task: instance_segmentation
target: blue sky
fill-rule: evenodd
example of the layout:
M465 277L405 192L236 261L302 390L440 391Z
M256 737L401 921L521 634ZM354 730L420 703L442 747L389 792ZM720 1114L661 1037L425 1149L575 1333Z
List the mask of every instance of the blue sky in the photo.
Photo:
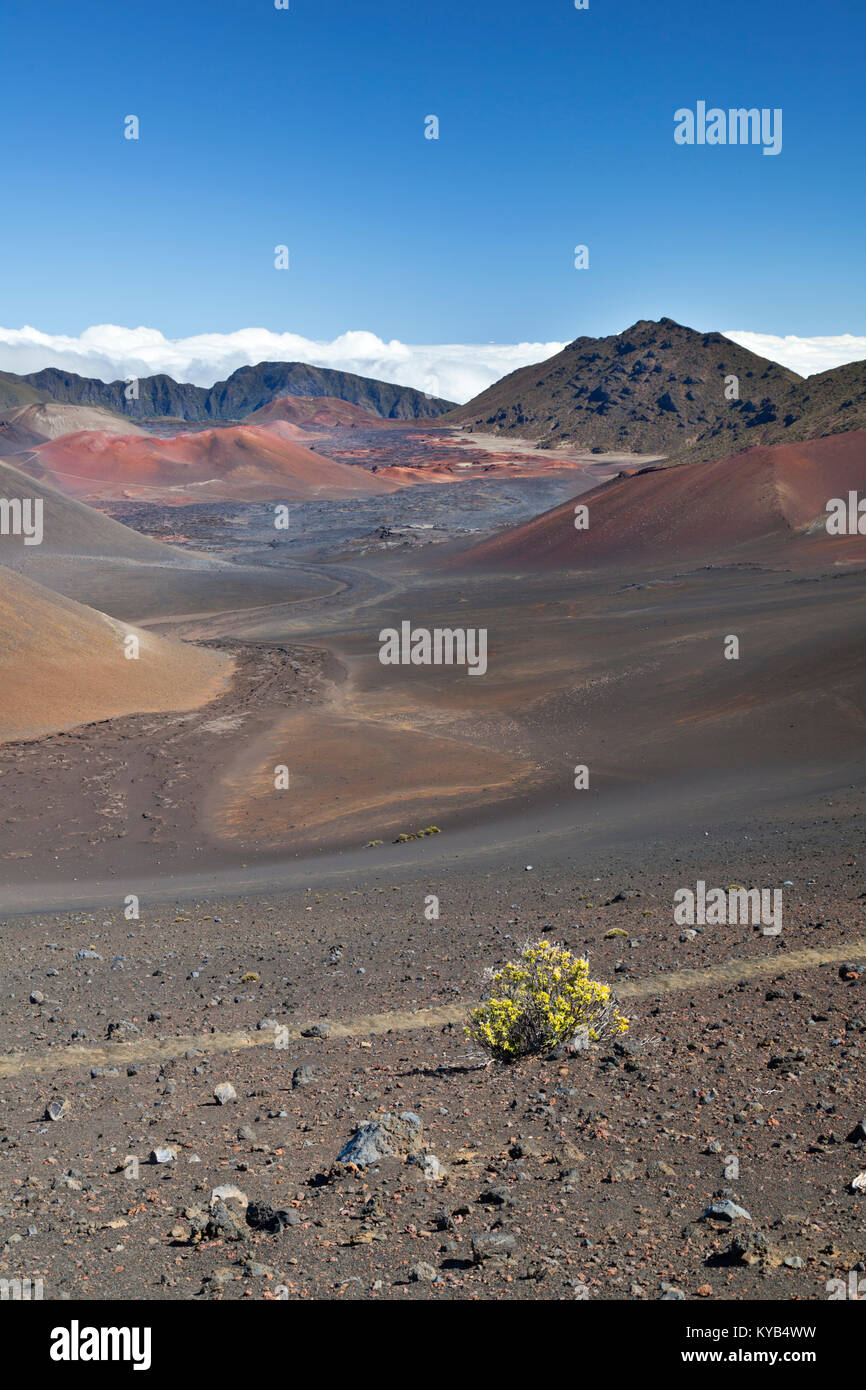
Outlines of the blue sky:
M4 0L0 34L3 130L0 324L75 335L91 324L149 325L172 337L256 326L323 339L357 328L409 343L545 342L619 330L639 318L668 315L693 326L803 335L865 333L863 95L866 7L861 0L718 0L592 0L584 13L569 0L365 0L292 0L289 11L276 11L271 0L150 0L145 4ZM782 107L784 150L774 159L751 147L681 148L673 142L673 112L700 99L721 106ZM123 140L123 117L134 112L142 122L139 142ZM276 243L290 246L290 271L272 268ZM590 246L590 270L573 269L574 244ZM427 114L440 117L440 140L423 139Z

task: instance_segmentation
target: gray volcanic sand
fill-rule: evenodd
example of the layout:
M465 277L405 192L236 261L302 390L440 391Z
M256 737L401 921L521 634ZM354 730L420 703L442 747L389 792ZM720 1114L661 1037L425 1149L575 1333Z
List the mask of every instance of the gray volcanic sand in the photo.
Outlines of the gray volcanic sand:
M209 562L194 570L166 565L150 566L98 558L83 560L54 559L50 565L50 577L40 581L78 601L110 612L114 615L142 625L172 614L196 615L253 610L265 605L303 602L340 592L341 585L324 574L317 574L298 566L285 570L264 571L257 566L220 565Z
M391 582L390 592L364 599L353 612L351 593L330 605L327 623L316 627L314 611L263 610L228 625L235 639L299 641L332 652L346 673L330 693L317 735L314 715L297 735L279 721L248 762L236 755L225 811L215 795L215 831L243 845L244 805L250 809L250 842L298 846L306 813L322 848L330 838L321 802L331 798L323 768L318 788L304 769L319 745L333 749L327 767L340 766L331 731L333 717L346 721L347 740L366 745L369 767L349 773L339 800L333 799L333 843L345 848L388 834L398 822L376 812L397 789L390 760L383 756L377 777L375 750L401 729L419 737L404 744L401 783L422 788L429 779L430 753L425 739L440 739L458 756L461 800L456 806L445 781L400 829L409 831L447 820L449 829L478 821L471 813L473 801L524 817L557 804L560 824L583 827L610 816L640 814L642 801L652 797L656 814L679 819L683 780L693 780L711 807L714 792L741 787L743 812L762 798L767 781L793 792L815 776L846 784L862 771L864 679L859 643L862 586L858 574L803 574L745 566L657 576L635 588L616 577L521 576L518 584L502 576L430 577L404 566L402 585L393 564L371 571ZM378 660L378 632L407 618L428 627L463 625L488 629L488 673L475 679L459 668L383 667ZM290 765L297 749L300 777L291 798L275 795L269 771L277 761ZM217 620L174 625L161 630L198 639L221 631ZM589 767L589 792L573 790L575 766ZM740 638L740 660L725 660L724 645L729 634ZM347 823L347 806L354 798L358 814Z

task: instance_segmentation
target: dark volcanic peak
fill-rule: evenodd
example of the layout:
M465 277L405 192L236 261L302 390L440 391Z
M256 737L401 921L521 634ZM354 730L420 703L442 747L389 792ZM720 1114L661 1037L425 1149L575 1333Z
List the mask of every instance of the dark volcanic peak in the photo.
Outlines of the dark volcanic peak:
M407 420L440 416L454 404L414 389L331 369L318 368L302 363L271 362L238 368L228 379L208 388L177 382L163 373L137 379L138 399L132 402L126 399L127 384L120 380L108 383L52 368L22 376L0 373L0 407L26 404L49 397L58 402L103 407L136 419L169 417L189 421L237 421L280 396L328 397L351 402L382 418Z
M526 437L551 446L567 442L574 448L672 454L684 450L704 436L725 429L735 438L778 420L781 406L802 379L792 371L759 357L716 332L701 333L667 319L638 321L623 333L601 338L580 337L551 359L516 371L447 416L445 423L465 424L474 429ZM725 396L732 391L730 378L737 377L738 400Z
M121 380L107 383L95 378L88 378L56 368L47 368L16 379L22 383L38 389L43 399L47 396L58 402L77 405L102 407L133 419L169 416L179 419L200 421L211 418L206 406L209 390L191 384L179 383L163 373L138 379L138 400L126 399L127 384Z
M385 419L412 419L440 416L452 407L451 403L416 390L337 370L314 367L303 363L272 362L238 369L224 382L217 383L209 392L213 418L240 418L280 397L328 397L351 402Z

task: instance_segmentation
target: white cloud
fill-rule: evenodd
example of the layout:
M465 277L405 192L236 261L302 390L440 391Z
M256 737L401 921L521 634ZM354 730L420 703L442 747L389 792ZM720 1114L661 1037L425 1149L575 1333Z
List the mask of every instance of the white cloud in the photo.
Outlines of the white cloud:
M268 361L297 361L346 371L415 388L462 403L518 367L543 360L561 350L563 343L407 345L395 339L387 342L367 331L349 331L330 341L313 341L292 333L275 333L254 327L226 334L205 334L170 340L157 330L144 327L129 329L113 325L97 325L87 329L78 337L47 334L30 327L14 330L0 328L0 370L25 374L51 366L107 381L164 372L180 381L209 386L242 366Z
M744 331L726 331L724 335L740 345L763 357L776 362L804 376L822 372L846 363L866 359L866 338L848 334L802 338L795 335L780 336Z
M419 389L462 403L516 368L541 361L560 351L565 343L407 345L398 340L385 341L366 330L349 331L330 341L310 340L294 333L274 333L258 327L170 340L157 330L145 327L132 329L106 324L89 327L77 337L44 333L30 326L17 330L0 328L0 370L25 374L51 366L107 381L161 373L206 387L229 376L238 367L266 361L298 361L343 370ZM866 358L866 338L848 334L810 338L732 331L726 337L805 376L847 362Z

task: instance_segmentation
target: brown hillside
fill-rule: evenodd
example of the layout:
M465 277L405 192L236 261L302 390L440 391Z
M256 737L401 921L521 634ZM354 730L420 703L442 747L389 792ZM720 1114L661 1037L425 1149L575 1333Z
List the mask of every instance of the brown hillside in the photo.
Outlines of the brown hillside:
M866 536L830 538L825 527L827 501L835 496L845 498L850 489L866 494L866 430L795 444L761 446L735 456L691 466L657 467L622 475L519 526L503 532L463 553L462 562L508 568L583 568L597 565L693 559L790 552L792 542L829 558L866 561ZM575 530L575 508L579 503L588 506L589 529Z
M25 738L123 714L195 709L223 690L234 666L224 654L155 636L57 594L7 569L0 570L0 741ZM134 632L141 642L139 659L128 659L124 653L124 638Z
M351 402L325 397L283 396L254 411L246 417L246 424L262 424L281 421L308 429L358 428L370 429L383 426L384 422L379 416Z

